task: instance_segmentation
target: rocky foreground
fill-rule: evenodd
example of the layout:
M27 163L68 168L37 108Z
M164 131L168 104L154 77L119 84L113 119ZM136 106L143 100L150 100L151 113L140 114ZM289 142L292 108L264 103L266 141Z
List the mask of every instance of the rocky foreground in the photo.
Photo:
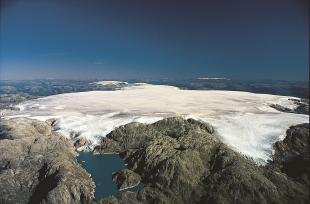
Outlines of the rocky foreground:
M111 198L101 201L105 203L209 203L216 203L220 204L229 203L277 203L281 204L304 203L309 203L309 124L304 124L292 127L288 130L286 140L275 143L275 150L274 161L265 167L257 166L253 161L242 156L228 147L213 136L213 130L211 126L191 119L185 120L181 118L168 118L150 125L132 123L118 128L106 136L94 151L98 153L111 152L119 152L129 168L140 175L145 186L142 190L136 193L125 193L118 198Z
M0 203L11 204L21 204L52 203L56 204L67 203L90 203L94 198L94 191L95 185L91 179L89 174L77 163L75 150L69 140L53 131L51 125L46 122L28 119L16 119L12 120L1 120L0 126Z
M128 170L117 172L112 176L120 188L125 188L136 184L141 180L145 187L137 193L124 192L118 197L111 197L98 201L94 201L94 190L95 186L89 175L76 161L76 155L74 147L69 140L54 132L51 123L28 119L0 120L0 203L58 203L109 203L113 204L130 203L175 203L179 204L192 203L216 203L220 204L237 203L309 203L309 124L303 124L292 127L288 130L286 138L274 145L275 153L272 161L264 167L258 166L251 160L232 150L215 137L213 129L210 125L191 119L187 120L177 117L162 120L150 125L132 123L119 127L103 138L100 145L95 148L95 153L118 152L128 166Z

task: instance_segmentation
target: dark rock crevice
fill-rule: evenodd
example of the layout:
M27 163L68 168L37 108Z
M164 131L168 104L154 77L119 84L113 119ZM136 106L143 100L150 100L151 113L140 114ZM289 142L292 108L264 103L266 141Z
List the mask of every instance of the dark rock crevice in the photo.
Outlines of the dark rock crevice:
M1 161L0 162L0 172L1 174L3 170L4 171L10 168L10 161L7 161L3 160Z
M44 163L43 167L39 170L39 178L38 176L39 183L35 188L33 191L31 196L28 202L28 204L38 204L40 203L47 198L48 193L55 188L56 188L60 179L59 176L59 170L57 170L54 172L50 174L48 172L48 167L47 163Z

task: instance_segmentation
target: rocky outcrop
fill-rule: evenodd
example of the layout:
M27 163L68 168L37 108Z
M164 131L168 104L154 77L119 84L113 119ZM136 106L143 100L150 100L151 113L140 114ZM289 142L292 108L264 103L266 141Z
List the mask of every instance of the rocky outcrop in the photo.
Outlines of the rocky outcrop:
M0 109L6 109L15 110L19 110L19 108L12 106L27 100L33 99L36 97L23 93L13 93L11 94L0 94ZM1 90L2 87L0 86L0 92L4 90ZM13 88L15 88L14 86ZM8 92L10 92L9 90Z
M122 152L131 149L137 149L142 148L146 146L150 143L152 143L156 140L162 140L163 144L167 140L176 141L180 139L180 143L175 143L175 148L180 150L185 149L195 143L197 145L202 142L200 137L195 137L191 135L193 137L181 137L188 131L194 127L200 130L209 135L213 133L213 129L210 125L191 119L185 120L180 117L177 118L165 119L150 125L146 125L141 123L134 122L117 128L111 132L105 137L101 141L100 145L95 147L94 152L97 153ZM215 140L214 136L207 139Z
M77 139L74 143L75 148L77 148L88 145L90 143L84 138L81 138Z
M40 203L53 203L57 204L64 203L88 203L92 201L94 197L94 190L95 186L91 179L89 174L77 163L75 150L72 144L64 137L52 131L52 126L48 123L30 119L18 118L20 119L1 120L0 127L0 203L24 204L25 203L33 204Z
M274 145L275 152L273 156L273 162L269 165L277 170L282 172L295 179L309 186L310 172L310 149L309 124L301 124L292 127L286 131L286 138L282 141L277 141Z
M309 202L309 184L296 179L281 168L260 167L253 161L232 150L212 135L213 131L212 127L204 123L190 119L186 120L177 117L165 119L150 125L145 125L137 123L133 123L117 128L105 137L99 146L94 149L96 153L114 152L120 152L120 155L128 165L128 168L140 175L145 187L137 193L130 194L129 199L127 194L122 195L118 198L110 198L101 202L106 203L213 203L217 204L234 203L280 203L286 204Z
M297 106L297 108L293 111L296 113L301 114L305 114L309 115L309 99L288 99L293 101L294 101L294 102Z
M112 176L113 182L114 180L117 184L119 190L123 190L126 189L131 188L139 184L141 179L139 175L131 170L127 169L123 169L125 170L118 171L113 173Z
M309 100L307 99L287 99L293 101L294 103L297 107L295 109L291 109L286 107L284 107L278 104L272 104L269 106L279 111L284 112L290 113L303 114L309 115Z

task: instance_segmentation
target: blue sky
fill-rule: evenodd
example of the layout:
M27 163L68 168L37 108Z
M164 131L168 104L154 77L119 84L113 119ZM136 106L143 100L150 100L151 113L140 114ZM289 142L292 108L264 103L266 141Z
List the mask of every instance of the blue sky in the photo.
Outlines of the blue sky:
M309 47L308 36L308 0L214 0L194 1L186 0L174 1L170 0L144 1L94 0L1 0L0 69L0 79L66 78L70 79L109 78L125 79L132 78L192 78L204 76L219 77L225 77L233 79L263 79L308 80L309 69L308 64Z

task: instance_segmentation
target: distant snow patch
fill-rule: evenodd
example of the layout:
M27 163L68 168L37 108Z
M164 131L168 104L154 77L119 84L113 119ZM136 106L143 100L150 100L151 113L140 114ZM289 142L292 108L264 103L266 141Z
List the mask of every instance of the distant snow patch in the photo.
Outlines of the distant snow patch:
M100 81L91 83L92 84L104 86L108 86L123 85L127 85L128 83L129 82L117 81Z
M227 78L221 77L201 77L196 79L203 80L224 80Z

